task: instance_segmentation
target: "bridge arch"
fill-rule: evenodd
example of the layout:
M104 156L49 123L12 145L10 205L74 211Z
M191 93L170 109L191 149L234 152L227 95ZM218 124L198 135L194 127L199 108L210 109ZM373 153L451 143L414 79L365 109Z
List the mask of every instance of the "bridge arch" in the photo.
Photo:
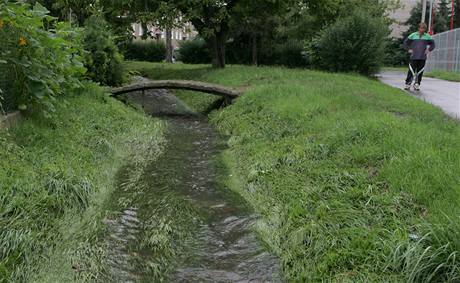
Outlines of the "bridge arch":
M241 93L231 88L225 87L220 85L195 81L183 80L159 80L155 81L151 81L143 83L139 83L121 87L111 89L111 96L114 97L124 94L137 91L143 91L153 89L179 89L196 91L221 96L225 98L225 100L231 102L232 100L241 96Z

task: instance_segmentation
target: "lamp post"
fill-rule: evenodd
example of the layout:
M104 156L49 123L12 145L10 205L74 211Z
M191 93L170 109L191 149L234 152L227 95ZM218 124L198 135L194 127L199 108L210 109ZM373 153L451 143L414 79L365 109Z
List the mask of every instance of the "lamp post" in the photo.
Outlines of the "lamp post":
M433 33L432 30L432 24L433 8L434 0L430 0L430 7L429 18L428 33L432 34Z
M421 22L424 23L426 22L426 12L427 4L427 0L422 0L422 11Z

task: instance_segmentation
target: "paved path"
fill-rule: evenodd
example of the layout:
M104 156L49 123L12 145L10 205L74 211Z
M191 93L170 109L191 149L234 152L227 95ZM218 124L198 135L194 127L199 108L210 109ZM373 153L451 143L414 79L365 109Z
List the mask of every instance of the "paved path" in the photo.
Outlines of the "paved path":
M412 95L441 108L445 112L449 115L460 120L460 83L450 82L443 80L425 77L423 77L421 90L419 95ZM384 72L379 75L379 79L384 83L394 87L402 89L403 87L406 74L398 71L387 71L389 72Z

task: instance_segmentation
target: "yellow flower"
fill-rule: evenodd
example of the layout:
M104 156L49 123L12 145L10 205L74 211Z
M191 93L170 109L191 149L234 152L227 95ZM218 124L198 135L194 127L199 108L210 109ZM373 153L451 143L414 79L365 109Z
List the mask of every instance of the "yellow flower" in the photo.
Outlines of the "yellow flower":
M25 38L24 37L20 37L19 42L19 46L23 46L27 45L27 42Z

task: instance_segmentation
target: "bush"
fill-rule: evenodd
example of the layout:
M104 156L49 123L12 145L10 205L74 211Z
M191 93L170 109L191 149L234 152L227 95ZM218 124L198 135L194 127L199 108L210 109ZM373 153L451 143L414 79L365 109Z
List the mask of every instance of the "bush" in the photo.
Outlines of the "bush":
M86 22L83 42L85 50L88 52L85 58L85 65L88 70L88 77L92 80L100 83L104 85L120 85L123 81L123 58L114 42L114 41L107 23L101 16L93 15Z
M162 62L165 58L166 51L166 47L164 42L150 41L134 41L127 44L124 48L124 52L125 58L129 60L133 60L153 62Z
M404 49L403 44L403 38L398 39L396 38L391 38L387 40L384 63L385 66L392 66L396 67L401 66L407 66L409 63L409 59L410 57L406 50Z
M41 5L37 3L33 8L27 4L15 2L3 1L0 4L0 71L2 75L0 79L0 98L4 97L5 101L0 100L0 106L5 105L7 110L13 110L18 108L22 110L30 109L32 106L41 108L47 113L54 111L55 98L70 89L81 88L80 80L85 72L81 59L82 50L79 30L73 29L68 24L56 22L56 19L48 15L49 11ZM54 29L49 29L45 26L52 26Z
M307 62L302 54L304 52L302 43L296 40L290 40L286 42L281 44L267 44L263 45L259 53L259 63L262 65L278 65L290 67L299 67L306 66Z
M382 66L385 55L385 43L388 33L388 29L381 18L373 18L362 12L358 11L346 18L340 19L334 24L326 29L317 37L308 44L307 51L308 59L313 66L325 70L337 72L356 72L365 75L372 75L378 72L379 68Z
M206 45L206 43L203 39L199 38L195 38L194 40L189 41L185 41L181 43L178 56L178 60L188 64L206 64L211 63L211 55L209 50Z

